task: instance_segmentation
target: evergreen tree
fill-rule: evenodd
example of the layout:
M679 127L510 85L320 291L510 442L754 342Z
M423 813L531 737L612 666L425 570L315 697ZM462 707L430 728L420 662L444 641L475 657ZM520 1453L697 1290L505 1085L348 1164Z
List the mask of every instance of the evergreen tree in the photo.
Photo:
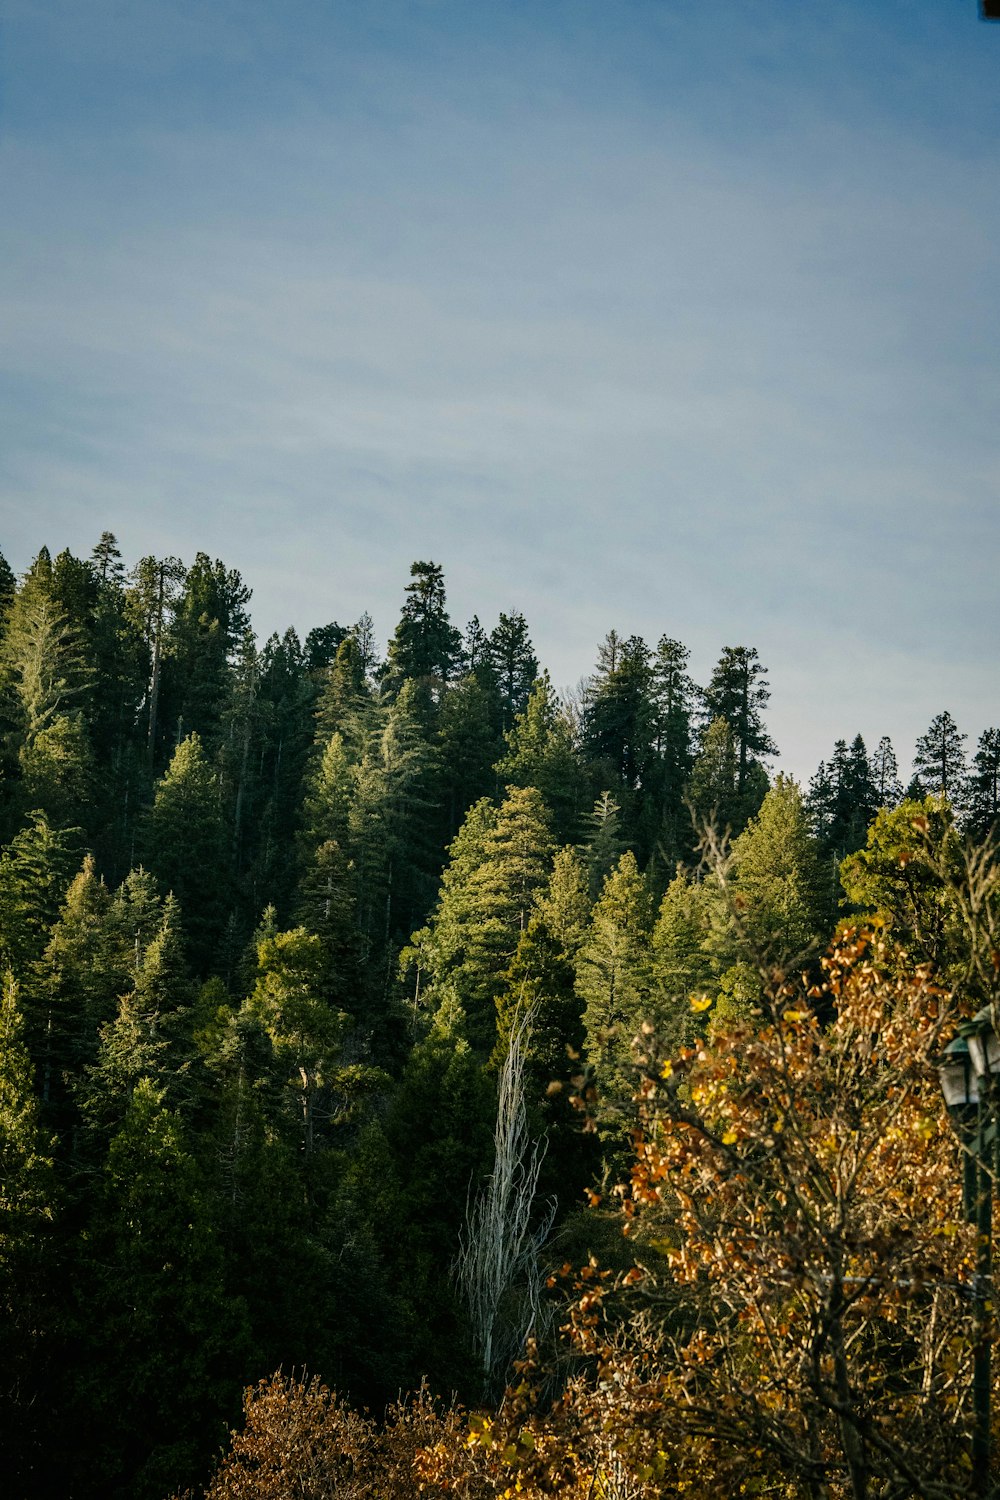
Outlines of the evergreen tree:
M169 646L164 669L162 712L167 723L176 727L176 738L195 732L213 753L220 743L222 719L227 696L230 663L250 625L245 608L252 594L237 571L199 551L185 577L169 628Z
M652 698L653 672L651 653L642 638L632 636L623 641L612 630L599 650L598 667L589 689L582 725L582 749L599 784L609 786L620 795L638 790L648 772L655 734L655 711Z
M101 535L91 554L91 560L97 575L102 585L122 583L126 574L121 559L121 554L115 535L106 529Z
M879 806L879 791L862 736L857 735L849 748L844 740L837 740L830 763L822 763L811 781L805 803L813 833L827 856L836 865L850 852L864 845L867 829Z
M301 644L293 629L280 636L272 635L261 649L250 760L255 772L248 780L243 806L242 877L244 916L258 912L270 901L287 901L297 872L295 862L287 858L287 851L299 828L303 779L314 747L314 687L303 661Z
M93 856L87 855L82 868L70 884L42 956L29 982L38 1034L36 1049L41 1071L41 1092L47 1123L58 1132L64 1155L72 1151L79 1122L75 1099L84 1073L96 1060L100 1028L114 1017L118 996L131 985L130 951L114 918L111 895L97 875Z
M13 970L15 977L24 976L40 957L57 916L63 896L79 860L79 848L73 831L54 830L43 813L36 813L0 854L0 967Z
M438 858L433 832L437 819L436 792L437 756L429 737L417 682L406 681L382 722L374 731L357 773L357 788L350 815L350 848L357 868L358 922L373 975L380 975L379 988L387 986L393 958L392 951L416 925L431 904Z
M574 746L572 730L565 711L552 687L548 674L544 673L534 684L523 713L516 717L505 737L507 750L496 766L497 774L506 785L536 788L541 793L552 816L553 830L557 839L570 841L577 835L581 812L586 803L586 776Z
M103 1168L85 1243L86 1258L77 1275L79 1339L82 1357L67 1423L76 1427L77 1451L86 1453L86 1469L77 1474L74 1492L85 1496L127 1492L141 1500L158 1500L171 1485L193 1481L224 1433L222 1414L231 1410L247 1375L249 1348L244 1307L225 1291L223 1257L213 1228L205 1184L179 1114L169 1109L162 1092L146 1077L137 1082Z
M94 671L87 657L85 637L79 621L71 617L58 593L55 571L47 550L43 548L32 564L7 612L0 656L4 684L16 708L20 744L30 746L40 732L50 728L57 717L79 713L89 699Z
M953 802L960 799L964 788L965 758L962 746L967 736L959 732L949 713L945 711L935 717L925 734L918 739L914 759L914 781L921 795L941 794Z
M871 771L877 799L877 806L891 809L897 805L902 798L903 787L898 775L898 767L896 757L889 737L882 736L871 762Z
M497 696L488 675L470 672L449 690L443 698L437 727L443 791L448 812L448 835L453 838L469 807L483 796L491 794L496 789L497 777L493 769L502 747L496 726L500 717Z
M19 1003L18 986L8 972L0 991L0 1317L4 1333L0 1341L0 1442L4 1456L5 1483L13 1494L35 1494L43 1467L46 1440L52 1442L56 1435L49 1431L54 1324L53 1305L57 1279L53 1257L52 1222L58 1200L51 1145L41 1125Z
M721 718L728 724L732 732L736 758L736 791L739 798L743 799L751 788L752 776L762 757L777 755L778 751L766 730L762 715L771 695L764 676L766 669L760 662L756 648L740 647L725 647L704 693L706 724L710 727L715 720Z
M206 759L197 733L182 740L156 790L153 806L148 813L143 842L147 863L165 891L172 891L180 903L194 967L199 972L209 969L218 956L218 945L226 919L229 894L229 864L221 816L218 777Z
M350 633L348 629L334 621L324 626L315 627L306 634L303 650L303 658L307 671L314 676L321 677L333 663L340 647Z
M366 997L366 989L363 979L362 948L356 920L356 884L354 867L337 841L332 839L320 844L314 851L301 877L292 908L293 918L320 940L326 963L326 991L332 1002L360 1019Z
M762 962L784 967L799 959L814 946L822 930L821 880L816 845L809 832L798 783L779 774L757 813L733 844L731 879L739 906L740 948Z
M13 600L16 590L16 578L5 557L0 552L0 625L1 625Z
M701 745L693 767L688 790L691 811L698 826L713 825L723 831L727 829L738 831L752 812L747 810L754 799L758 806L766 787L757 794L753 774L748 772L748 795L741 796L738 784L738 762L732 727L723 717L714 719L702 736Z
M489 637L475 614L468 624L462 640L460 660L461 671L465 674L473 674L488 686L495 686L495 676L490 657Z
M408 678L426 682L436 689L452 678L458 661L461 647L461 635L451 624L446 609L443 569L437 563L413 562L410 570L412 581L405 590L406 598L394 637L389 646L388 667L390 680L397 681Z
M223 740L219 756L220 777L223 790L223 803L228 810L231 833L230 838L234 872L238 879L243 867L247 812L253 802L255 759L253 753L259 740L261 659L252 631L248 629L244 634L230 680L227 700L223 714Z
M636 1075L632 1060L632 1041L649 1014L652 983L650 955L651 914L648 890L632 853L627 851L607 878L592 914L590 928L577 957L577 991L584 1008L587 1055L594 1070L601 1101L601 1112L606 1124L616 1121L635 1091Z
M355 637L348 633L338 647L335 658L322 684L316 706L316 738L319 743L327 743L331 735L338 733L355 753L359 753L363 745L366 727L370 716L371 698L359 645Z
M376 639L373 619L366 610L350 629L350 634L357 643L366 679L370 682L378 680L382 670Z
M717 976L710 954L712 917L711 892L705 884L693 881L678 867L674 878L668 886L660 905L652 937L653 1007L651 1018L655 1020L658 1043L669 1052L691 1040L696 1028L691 1003L713 995Z
M168 639L173 613L177 605L180 585L186 575L181 559L172 556L160 559L150 555L140 559L130 574L126 605L127 614L144 643L148 669L145 699L146 739L146 758L150 768L158 761L161 735L160 700L164 661L169 648Z
M311 850L321 843L331 840L344 844L348 835L350 810L355 788L354 770L341 733L333 732L324 747L319 765L308 781L303 807L303 826L302 837L307 849Z
M473 899L472 876L486 857L486 837L497 821L497 808L489 798L482 798L470 808L458 833L450 845L434 912L428 925L413 933L400 956L400 969L403 976L413 975L412 1003L415 1016L421 1006L433 1012L439 1009L446 998L455 998L451 976L464 962L467 935L476 921Z
M509 615L502 613L489 638L487 656L497 684L501 711L501 726L504 732L510 729L517 715L525 710L532 687L538 676L539 664L533 650L524 616L517 611Z
M568 845L556 851L548 884L537 900L537 909L548 930L567 954L574 958L584 938L591 911L591 902L588 891L588 871L578 851Z
M548 880L552 850L546 810L537 790L512 787L497 813L486 801L474 805L452 847L450 864L446 867L437 908L427 928L415 934L402 958L405 967L416 971L423 1002L438 1007L447 996L455 996L468 1018L468 1035L475 1049L488 1052L494 1041L496 999L521 935Z
M149 678L148 648L130 607L116 541L111 533L104 533L89 562L96 582L96 597L88 621L89 646L94 668L94 689L88 704L87 727L97 783L91 796L93 807L85 820L102 866L112 879L122 879L132 861L136 817L148 794L148 776L140 716Z
M644 842L653 850L662 868L668 870L691 851L691 824L684 800L693 764L692 724L697 690L688 672L689 651L681 642L663 635L652 660L654 717L655 757L646 777L649 793Z
M87 1152L92 1159L120 1126L130 1099L141 1080L151 1080L172 1107L192 1107L199 1087L190 1027L193 993L185 960L178 905L171 896L164 902L158 927L143 951L130 988L121 995L114 1018L99 1028L99 1043L94 1064L85 1069L79 1092L89 1134Z
M494 825L485 832L483 858L469 878L473 925L466 939L467 960L457 990L469 1017L469 1035L474 1045L490 1046L495 1018L493 1012L504 972L512 958L538 898L548 882L553 852L547 812L539 792L531 788L508 788Z
M133 978L138 974L146 952L161 925L163 914L163 902L158 891L156 880L150 873L140 867L131 871L114 894L112 901L111 918L114 930L119 935Z
M319 937L299 927L264 940L259 947L257 980L247 1008L270 1037L276 1066L281 1072L289 1100L287 1112L290 1121L298 1120L298 1140L305 1159L313 1158L322 1124L335 1117L334 1104L344 1032L348 1018L329 1004L327 961Z
M311 778L303 808L303 829L301 837L302 870L293 907L294 919L320 938L327 960L327 989L336 1004L357 1014L363 991L360 941L357 926L356 868L349 856L350 818L356 778L339 733L332 734L315 775Z
M490 1066L499 1073L521 1019L530 1012L532 1021L525 1045L524 1082L529 1137L547 1142L538 1184L540 1198L554 1198L566 1206L580 1198L597 1165L593 1136L582 1133L580 1115L573 1109L571 1078L578 1073L585 1038L581 1001L576 990L574 956L547 925L543 912L536 910L523 932L497 1002L497 1036Z
M588 837L585 843L589 891L592 900L597 898L608 875L617 865L626 848L621 825L621 807L608 790L604 792L596 799L593 810L588 819Z
M53 824L64 827L78 826L91 818L96 776L89 738L84 720L80 714L61 714L29 738L21 747L19 755L22 783L22 802L26 807L43 810Z
M962 800L966 809L966 827L973 838L983 840L995 833L1000 822L1000 730L989 728L980 737Z

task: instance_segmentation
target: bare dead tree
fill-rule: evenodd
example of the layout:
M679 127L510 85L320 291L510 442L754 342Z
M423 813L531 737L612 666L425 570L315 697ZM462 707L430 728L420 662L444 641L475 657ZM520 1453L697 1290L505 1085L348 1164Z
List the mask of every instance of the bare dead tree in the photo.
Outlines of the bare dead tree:
M539 1216L533 1214L545 1143L528 1138L524 1080L525 1057L534 1012L532 1008L522 1015L512 1032L509 1050L500 1075L493 1172L474 1202L469 1203L455 1267L456 1280L469 1314L473 1337L482 1365L485 1395L498 1394L511 1363L539 1323L542 1310L542 1279L539 1256L553 1225L557 1206L551 1200L543 1205Z

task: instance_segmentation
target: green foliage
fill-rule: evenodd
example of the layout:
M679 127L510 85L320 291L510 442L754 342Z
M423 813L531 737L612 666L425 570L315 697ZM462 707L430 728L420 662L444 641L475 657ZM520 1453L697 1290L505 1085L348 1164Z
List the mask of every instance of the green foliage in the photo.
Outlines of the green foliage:
M905 799L896 809L882 809L870 828L865 848L844 859L841 876L848 900L868 918L885 925L914 959L930 962L944 978L955 971L960 945L960 914L955 905L953 890L962 861L961 841L950 805L943 798L930 796L921 800Z
M500 703L502 729L509 730L516 716L525 710L531 690L538 676L539 664L532 647L525 618L521 613L515 611L509 615L501 612L497 623L489 637L486 653L497 687Z
M219 1438L238 1384L259 1370L307 1364L376 1407L425 1376L441 1390L475 1390L479 1374L452 1275L466 1203L490 1170L498 1065L525 1010L534 1016L524 1069L529 1134L546 1145L539 1192L555 1199L576 1248L606 1243L608 1221L577 1205L593 1179L620 1168L639 1051L650 1061L649 1025L670 1050L759 1007L767 964L804 961L837 916L839 857L849 893L971 997L983 984L962 969L956 873L967 859L948 809L934 799L891 810L901 794L891 745L839 742L810 792L811 833L793 783L767 784L764 672L750 648L727 649L705 694L705 722L682 642L607 635L584 693L561 699L538 664L522 614L505 612L489 634L474 618L462 642L449 621L440 566L415 563L387 665L380 668L371 619L254 639L241 576L220 561L146 557L126 573L114 535L103 532L89 560L42 551L18 587L0 559L0 964L14 974L0 1018L0 1315L0 1437L16 1493L155 1496L192 1479ZM996 823L1000 735L987 730L968 779L948 763L970 833L983 840ZM738 835L714 874L695 877L691 808Z
M415 681L405 681L381 724L374 731L357 771L356 790L350 813L350 846L357 871L358 927L373 970L386 982L393 948L405 938L432 903L437 860L433 830L436 820L437 756L421 706L421 689Z
M23 743L29 744L61 714L82 708L91 686L92 670L86 658L84 638L78 621L72 619L58 598L53 567L46 549L42 549L26 576L8 611L2 643L2 667L4 680L16 700Z
M592 812L587 819L588 827L585 847L588 870L588 882L591 898L596 898L602 888L607 877L618 863L626 848L626 841L623 836L621 817L621 808L609 791L604 791L595 802Z
M549 931L571 957L575 956L583 940L591 909L587 870L578 852L569 845L556 851L548 884L537 900L537 908Z
M361 751L372 700L366 678L363 657L356 637L349 632L337 647L336 655L323 680L316 704L316 734L318 742L325 744L336 734L350 746L354 756Z
M710 726L717 719L725 720L732 731L737 763L736 792L743 799L749 790L752 773L762 757L776 755L777 749L764 727L762 714L771 695L764 674L767 669L760 663L757 649L741 646L724 648L704 694L706 721Z
M586 801L586 780L583 767L574 747L572 729L546 672L534 683L523 712L517 715L505 737L507 750L496 766L497 773L505 785L535 788L540 792L551 814L555 838L569 842L577 835L580 816Z
M711 955L711 935L715 894L707 883L693 881L679 867L662 898L652 936L653 998L651 1015L655 1020L657 1034L668 1053L691 1040L695 1033L697 1022L691 1005L715 994L717 974Z
M473 1046L488 1054L494 1042L496 1000L521 934L548 879L552 852L547 813L540 794L532 788L510 788L498 812L485 800L473 806L451 849L451 861L444 874L438 905L427 929L415 933L403 955L403 965L417 969L421 982L423 1004L437 1007L447 994L454 994L467 1016Z
M94 793L95 772L88 734L82 716L61 714L25 741L19 752L23 800L26 806L43 810L53 823L64 827L77 826L88 817L88 805Z
M1000 821L1000 730L991 728L984 731L979 740L971 771L966 786L964 798L967 828L973 839L984 840L995 835Z
M33 1084L33 1069L26 1045L17 984L8 972L0 992L0 1327L0 1442L3 1448L6 1479L13 1492L28 1493L40 1459L22 1415L34 1405L46 1403L53 1327L53 1224L59 1200L52 1156L53 1143L44 1134Z
M146 861L165 891L171 891L179 901L195 967L201 972L211 966L225 921L229 893L228 864L220 804L218 775L205 756L199 735L192 733L179 744L167 770L157 786L153 805L147 816L143 842Z
M0 964L23 976L41 955L71 874L78 864L78 830L60 830L52 827L44 813L36 811L28 824L10 842L0 855Z
M144 1077L135 1084L122 1125L111 1141L85 1240L83 1270L78 1287L80 1336L87 1359L78 1376L69 1421L87 1429L89 1464L85 1493L125 1492L158 1500L169 1484L191 1479L219 1441L223 1428L218 1414L231 1406L239 1387L248 1350L245 1308L225 1289L223 1256L212 1226L204 1182L179 1115L168 1108L163 1093Z
M757 813L732 846L731 880L740 943L763 963L785 968L798 962L815 946L821 931L821 886L816 847L808 828L798 783L779 774Z
M405 590L406 596L400 620L389 646L388 668L390 682L416 678L438 688L453 676L461 648L461 634L451 624L446 609L443 571L439 564L418 561L412 564L410 571L412 581Z
M622 641L615 631L611 631L600 648L597 672L591 682L582 725L582 746L596 784L610 787L621 796L638 790L647 774L652 755L655 731L655 711L652 699L653 673L651 654L645 642L635 635Z
M738 762L732 726L720 716L712 720L703 735L700 748L694 762L688 791L694 816L700 826L710 825L722 830L737 829L743 826L745 802L738 787Z
M228 684L229 664L249 625L245 607L252 595L237 571L199 551L184 579L180 593L175 602L166 643L161 711L167 724L176 728L176 735L196 733L212 752L217 748Z
M491 1065L499 1073L520 1019L530 1011L533 1017L525 1046L524 1080L529 1138L547 1142L537 1190L541 1199L552 1197L567 1206L577 1202L598 1166L595 1137L584 1134L582 1117L573 1107L573 1078L579 1074L585 1039L581 999L577 992L574 947L567 947L538 910L531 918L521 937L497 1002L497 1035Z
M448 813L448 832L453 837L470 806L482 797L495 792L498 778L493 768L502 747L497 727L500 715L497 693L490 680L484 683L480 674L470 672L448 691L442 702L437 728L443 790Z
M917 739L914 758L914 790L918 796L939 795L960 806L964 788L965 764L963 744L967 736L959 731L950 714L945 711L935 717L925 734Z
M631 852L626 852L608 877L593 910L589 930L577 957L577 990L584 1007L587 1054L596 1076L605 1124L615 1123L634 1092L636 1075L632 1059L632 1042L649 1014L653 980L650 949L652 917L647 885Z

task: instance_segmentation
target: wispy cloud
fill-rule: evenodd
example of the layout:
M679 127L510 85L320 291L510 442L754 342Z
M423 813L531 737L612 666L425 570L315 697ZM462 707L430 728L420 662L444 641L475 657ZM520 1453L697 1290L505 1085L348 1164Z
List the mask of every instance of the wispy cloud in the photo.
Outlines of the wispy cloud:
M760 56L718 60L751 121L743 141L704 108L720 79L654 94L635 59L604 60L574 31L557 70L558 29L512 7L497 35L441 26L438 55L431 6L411 51L370 21L347 39L308 12L332 87L329 97L273 9L257 6L241 42L237 18L148 2L130 34L90 46L94 71L117 77L139 50L154 102L128 98L121 107L132 128L116 140L113 109L77 100L77 129L36 126L26 109L4 143L5 200L17 208L0 231L6 273L1 302L11 423L4 459L5 548L20 566L43 536L81 548L110 524L131 551L211 549L247 573L263 630L372 611L391 630L410 559L430 555L446 563L456 616L521 606L558 681L575 680L608 627L688 638L704 674L723 642L754 641L771 667L775 731L792 765L806 771L840 734L894 732L902 752L944 703L974 731L998 717L991 634L997 542L996 163L902 108L831 115L787 65L787 36L758 40ZM703 38L683 6L670 38L696 58ZM230 111L208 108L213 76L233 95ZM633 7L632 32L654 26L651 10ZM67 10L58 22L68 49L74 24ZM24 36L41 23L21 5ZM170 97L203 107L171 114ZM534 26L538 56L522 54ZM259 48L273 37L274 69Z

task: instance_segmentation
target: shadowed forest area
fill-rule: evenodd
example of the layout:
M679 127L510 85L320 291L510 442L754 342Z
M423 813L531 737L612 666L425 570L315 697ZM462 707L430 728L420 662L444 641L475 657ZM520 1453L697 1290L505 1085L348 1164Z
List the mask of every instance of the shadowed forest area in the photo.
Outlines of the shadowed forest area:
M580 690L560 696L537 658L522 614L454 625L438 565L416 561L384 656L369 618L256 640L247 583L220 560L145 557L129 567L106 532L88 559L42 550L20 580L0 558L0 1316L0 1441L12 1496L227 1496L580 1495L942 1496L966 1494L969 1400L971 1239L959 1204L962 1171L932 1069L959 1016L996 1001L998 881L989 850L1000 813L1000 729L986 729L974 749L944 711L915 745L908 782L887 737L870 749L850 724L805 789L775 772L766 669L751 646L724 646L708 683L695 684L682 641L607 635ZM242 1432L212 1480L231 1427Z

